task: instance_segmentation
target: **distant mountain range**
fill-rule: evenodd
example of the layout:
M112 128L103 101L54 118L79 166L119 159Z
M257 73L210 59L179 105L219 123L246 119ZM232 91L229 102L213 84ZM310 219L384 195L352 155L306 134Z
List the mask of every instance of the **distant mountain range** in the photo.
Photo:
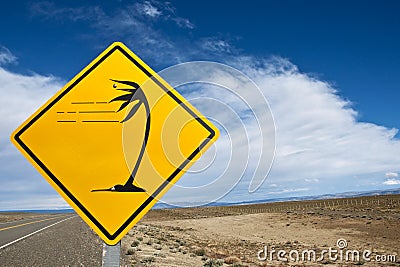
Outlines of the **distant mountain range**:
M8 210L0 211L1 212L25 212L42 213L69 213L74 212L74 210L70 208L66 209L38 209L14 210Z
M294 201L317 200L328 199L345 198L349 198L366 196L389 195L400 194L400 188L394 188L396 189L378 190L371 191L353 192L347 192L332 194L328 194L313 196L290 197L278 198L274 198L254 200L237 202L216 202L210 203L206 205L196 205L196 203L190 202L177 203L176 205L172 205L165 203L161 202L155 203L154 209L174 208L181 207L210 206L225 206L240 205L255 204L266 203L279 202ZM42 210L37 210L9 210L6 212L25 212L48 213L64 213L73 212L73 209L64 209Z
M356 191L347 192L332 194L326 194L314 196L287 197L281 198L271 198L267 199L253 200L237 202L216 202L210 203L206 205L201 206L222 206L243 205L252 204L269 203L278 202L297 201L316 200L329 199L346 198L350 198L366 196L391 195L400 194L400 188L396 188L394 189L367 191L356 192ZM166 203L158 202L154 207L155 209L168 208L177 208L177 206L187 207L188 206L196 206L196 204L191 202L177 203L177 205L171 205Z

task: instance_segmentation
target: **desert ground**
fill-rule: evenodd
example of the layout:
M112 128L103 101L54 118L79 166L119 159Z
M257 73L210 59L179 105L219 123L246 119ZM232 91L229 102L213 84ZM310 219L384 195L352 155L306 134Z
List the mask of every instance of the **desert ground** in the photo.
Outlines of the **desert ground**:
M299 201L235 206L188 208L152 210L121 240L121 266L294 266L400 266L400 195L307 201ZM59 224L44 231L0 250L0 266L101 266L102 242L96 234L80 219L74 215L74 218ZM0 213L0 222L24 220L30 220L30 217L47 215L31 213ZM328 255L329 249L336 250L336 254ZM315 261L312 254L308 258L310 251L315 251ZM370 252L364 260L363 255L365 251ZM351 257L356 250L359 257ZM281 250L287 254L281 252L279 260L277 253ZM307 252L303 260L302 256L303 251ZM300 257L296 259L296 250ZM267 245L267 256L264 252Z
M0 212L0 223L3 223L13 221L17 221L27 219L40 218L44 217L51 216L51 214L42 214L31 212L21 212L15 211L17 212Z
M122 241L122 255L123 265L130 266L359 266L400 266L400 195L383 196L342 199L276 203L222 207L212 207L163 210L154 210L148 213L129 233ZM303 262L300 254L306 250L315 250L317 260L308 260L307 254ZM329 247L337 250L337 256L325 254L323 259L317 261L323 250L329 250ZM292 250L300 252L299 261L291 261L287 254ZM276 254L280 250L286 251L286 261L278 260ZM256 254L268 245L268 257L264 259L265 253L260 254L261 261ZM359 251L359 259L351 257L351 252L346 259L346 251ZM362 253L366 250L371 250L371 255L363 260ZM271 249L275 249L276 253L270 259L269 254ZM348 246L339 248L337 242L343 247L345 241ZM344 256L340 259L340 249Z

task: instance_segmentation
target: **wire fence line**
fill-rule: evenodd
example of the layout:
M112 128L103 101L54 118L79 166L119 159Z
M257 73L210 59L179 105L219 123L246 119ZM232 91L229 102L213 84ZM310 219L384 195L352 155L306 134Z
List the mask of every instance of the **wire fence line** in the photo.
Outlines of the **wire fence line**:
M343 216L349 217L356 216L368 216L368 211L374 211L382 213L389 212L393 218L400 218L400 194L398 195L368 196L349 198L339 198L331 199L309 200L293 201L264 203L223 206L206 206L194 208L157 209L152 210L142 219L146 221L151 221L154 219L172 220L177 219L198 219L210 217L216 217L242 215L261 213L289 213L293 212L298 213L317 214L321 215L329 211L329 213L337 213ZM353 212L362 214L358 214L352 215Z
M262 204L244 205L231 206L217 207L231 213L243 213L247 214L254 213L282 212L299 211L309 211L311 212L316 209L329 209L333 210L338 209L344 209L347 207L351 207L354 209L370 209L379 208L380 210L391 209L395 209L400 207L400 195L395 195L391 196L376 196L370 197L348 198L317 200L296 201L267 203Z

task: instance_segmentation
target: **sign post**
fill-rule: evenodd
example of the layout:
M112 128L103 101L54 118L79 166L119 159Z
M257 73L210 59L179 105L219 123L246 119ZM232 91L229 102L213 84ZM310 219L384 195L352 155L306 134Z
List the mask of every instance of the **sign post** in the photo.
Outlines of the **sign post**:
M119 267L120 265L120 254L121 242L119 241L116 245L112 246L108 245L105 243L103 243L103 250L102 263L102 267Z
M11 139L13 143L55 189L96 233L110 246L117 244L117 247L105 247L110 255L119 248L119 241L152 207L218 137L218 129L175 90L123 44L118 42L111 45L32 115L12 134Z

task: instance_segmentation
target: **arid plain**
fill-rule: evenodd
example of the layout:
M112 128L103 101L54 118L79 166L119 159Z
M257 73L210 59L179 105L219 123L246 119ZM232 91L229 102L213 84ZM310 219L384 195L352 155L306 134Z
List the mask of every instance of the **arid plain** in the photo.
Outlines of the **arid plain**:
M152 210L122 239L121 266L304 266L400 266L400 195L379 196L323 200L283 202L262 204L231 206ZM101 240L77 216L42 232L0 250L0 266L101 266L101 257L102 251ZM0 213L0 222L24 220L37 216L46 221L46 215L26 213Z

